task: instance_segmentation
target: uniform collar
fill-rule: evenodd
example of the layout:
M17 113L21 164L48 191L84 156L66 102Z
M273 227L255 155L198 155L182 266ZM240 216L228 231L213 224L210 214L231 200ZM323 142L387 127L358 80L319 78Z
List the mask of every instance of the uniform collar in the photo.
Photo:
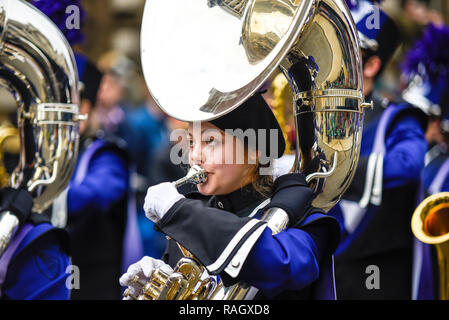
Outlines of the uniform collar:
M246 186L231 193L225 195L221 195L213 196L208 201L210 206L214 207L234 213L238 214L241 211L253 205L261 200L265 199L263 196L256 192L253 186L250 184Z

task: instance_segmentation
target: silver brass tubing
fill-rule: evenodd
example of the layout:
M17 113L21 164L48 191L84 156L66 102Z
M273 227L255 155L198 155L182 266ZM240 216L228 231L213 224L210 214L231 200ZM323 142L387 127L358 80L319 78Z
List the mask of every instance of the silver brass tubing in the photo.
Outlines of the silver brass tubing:
M8 211L0 213L0 258L8 246L11 240L16 233L19 226L19 219L15 215Z

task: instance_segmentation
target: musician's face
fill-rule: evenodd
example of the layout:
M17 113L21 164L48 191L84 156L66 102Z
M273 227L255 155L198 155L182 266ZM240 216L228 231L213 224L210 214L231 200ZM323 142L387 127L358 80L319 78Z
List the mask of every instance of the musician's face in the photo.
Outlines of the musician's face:
M209 122L204 122L200 124L189 125L189 161L190 165L198 164L207 171L207 179L205 183L198 185L199 192L205 195L216 195L227 194L236 190L246 185L254 180L254 170L256 167L255 163L257 159L255 151L249 151L244 146L241 140L221 130Z

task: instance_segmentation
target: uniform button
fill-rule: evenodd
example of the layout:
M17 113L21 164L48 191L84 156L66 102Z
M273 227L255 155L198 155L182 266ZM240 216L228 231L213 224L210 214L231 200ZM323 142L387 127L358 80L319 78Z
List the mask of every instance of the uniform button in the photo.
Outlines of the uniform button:
M231 267L238 268L240 265L240 261L239 261L235 259L234 259L231 264L233 266Z
M219 200L217 204L219 208L223 209L224 207L223 203L220 201Z

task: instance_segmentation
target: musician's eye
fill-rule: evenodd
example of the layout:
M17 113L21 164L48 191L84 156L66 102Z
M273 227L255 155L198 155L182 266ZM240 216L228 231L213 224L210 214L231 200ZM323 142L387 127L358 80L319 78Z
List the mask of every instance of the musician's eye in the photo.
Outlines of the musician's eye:
M189 139L188 142L190 148L193 148L195 145L194 141L192 140L194 139Z
M207 145L211 146L215 146L217 144L217 140L213 137L210 137L205 141Z

